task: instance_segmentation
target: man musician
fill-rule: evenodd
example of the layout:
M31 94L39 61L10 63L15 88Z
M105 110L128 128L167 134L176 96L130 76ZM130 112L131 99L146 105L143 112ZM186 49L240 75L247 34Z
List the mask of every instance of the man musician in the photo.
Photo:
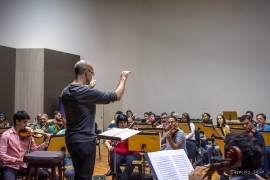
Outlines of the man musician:
M186 141L184 132L178 127L178 121L176 117L174 116L169 116L166 122L165 131L166 131L161 140L162 147L160 148L163 150L167 150L184 149L187 153L186 146Z

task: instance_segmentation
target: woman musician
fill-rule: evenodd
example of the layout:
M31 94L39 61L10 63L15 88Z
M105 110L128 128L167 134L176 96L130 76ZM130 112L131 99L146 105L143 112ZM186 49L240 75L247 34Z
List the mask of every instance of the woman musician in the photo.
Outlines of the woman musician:
M167 150L184 149L187 153L186 148L186 141L184 132L180 129L179 130L177 118L173 116L169 116L166 122L165 131L166 131L162 138L161 139L161 143L162 145L161 150Z

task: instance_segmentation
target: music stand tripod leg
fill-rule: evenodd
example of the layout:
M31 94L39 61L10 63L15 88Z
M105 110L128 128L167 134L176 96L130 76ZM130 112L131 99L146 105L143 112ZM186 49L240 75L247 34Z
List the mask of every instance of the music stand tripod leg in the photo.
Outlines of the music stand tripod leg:
M146 164L144 156L146 144L142 144L141 152L142 154L142 171L141 178L139 179L144 180L145 178L145 164Z

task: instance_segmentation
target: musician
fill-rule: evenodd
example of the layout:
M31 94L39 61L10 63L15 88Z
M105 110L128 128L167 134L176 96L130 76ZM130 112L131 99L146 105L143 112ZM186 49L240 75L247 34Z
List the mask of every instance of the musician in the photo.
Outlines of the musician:
M29 114L24 111L17 111L14 115L13 122L14 120L14 126L3 133L1 137L0 144L0 158L3 162L2 167L2 171L3 179L7 180L15 180L17 175L25 175L27 168L27 164L23 162L23 158L27 151L31 151L42 150L48 146L48 141L50 137L49 135L46 135L45 142L38 146L36 144L32 136L26 137L22 137L20 134L20 130L25 129L28 122L29 122L30 118ZM47 179L49 176L48 172L46 172L40 169L39 172L39 179ZM34 169L32 169L30 173L34 174Z
M110 170L107 174L109 176L114 168L114 153L113 153L115 150L116 162L116 167L117 179L126 180L130 179L130 175L132 174L134 167L132 163L133 160L140 160L140 156L139 152L133 152L128 150L128 141L126 138L126 140L119 142L113 142L110 140L106 140L105 143L106 148L110 151ZM117 127L120 128L127 128L128 120L127 116L123 114L119 114L116 120ZM125 168L122 172L120 166L123 162L126 164ZM114 148L113 143L117 145Z
M132 119L133 115L133 112L131 110L127 110L126 112L126 116L129 117L131 117Z
M266 124L266 115L262 113L260 113L256 115L257 123L256 130L261 131L270 131L270 126Z
M263 179L254 173L258 170L261 165L261 164L263 157L263 149L261 143L255 138L246 134L247 133L231 133L226 136L225 143L225 153L227 153L230 147L235 146L236 146L240 149L243 156L242 162L240 167L239 168L235 168L232 166L225 171L231 172L228 175L228 179L233 180L254 180ZM202 174L205 169L206 168L198 167L196 169L189 174L189 180L201 180L203 176ZM221 179L225 179L227 177L221 176Z
M124 113L121 111L117 111L114 116L114 118L111 122L108 127L108 130L112 128L113 128L117 127L116 123L116 119L118 115Z
M264 177L268 170L269 170L267 158L267 154L265 144L264 138L261 133L256 130L254 126L254 121L253 121L251 116L249 115L243 115L240 119L241 124L246 133L254 137L259 140L262 146L263 152L263 163L261 167L260 167L256 173L261 176Z
M149 112L149 120L145 123L150 124L154 125L152 124L154 124L156 119L155 120L155 115L152 111L150 114Z
M165 128L166 132L161 139L161 144L164 145L160 148L163 150L167 150L184 149L187 153L186 146L186 141L184 132L178 127L178 121L176 117L174 116L169 116L166 122L166 126Z
M9 127L9 122L7 121L6 114L1 112L0 113L0 128Z
M224 132L224 136L221 137L225 139L225 137L229 132L230 134L230 128L226 123L226 121L223 115L219 114L218 114L216 118L217 126L218 127L222 128L223 132ZM216 142L212 142L214 143L211 145L207 145L207 149L208 159L209 163L211 163L211 161L213 154L213 147L214 149L215 156L221 156L220 149L218 145L217 146Z
M147 124L145 123L149 122L149 114L150 113L146 112L144 114L144 119L141 120L142 125L143 124Z
M62 115L60 111L54 111L54 117L53 121L50 122L49 125L52 126L58 122L61 121L62 117Z
M209 118L211 118L211 115L208 113L204 112L203 114L202 112L202 119L203 123L208 124L213 124L213 121Z
M185 137L186 139L195 140L195 127L194 123L190 121L190 117L188 113L183 113L182 116L182 122L184 123L188 123L191 131L188 135L187 133Z
M162 112L160 116L160 123L162 124L157 125L156 128L164 128L165 125L167 120L168 114L166 112Z

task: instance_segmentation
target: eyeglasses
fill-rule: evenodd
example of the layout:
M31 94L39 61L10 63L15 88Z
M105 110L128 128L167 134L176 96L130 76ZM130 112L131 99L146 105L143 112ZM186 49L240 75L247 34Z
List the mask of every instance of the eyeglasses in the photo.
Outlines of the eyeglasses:
M165 123L170 124L176 123L173 121L168 121Z
M91 76L95 76L95 73L94 72L89 70L90 69L85 69L88 71L93 75Z

